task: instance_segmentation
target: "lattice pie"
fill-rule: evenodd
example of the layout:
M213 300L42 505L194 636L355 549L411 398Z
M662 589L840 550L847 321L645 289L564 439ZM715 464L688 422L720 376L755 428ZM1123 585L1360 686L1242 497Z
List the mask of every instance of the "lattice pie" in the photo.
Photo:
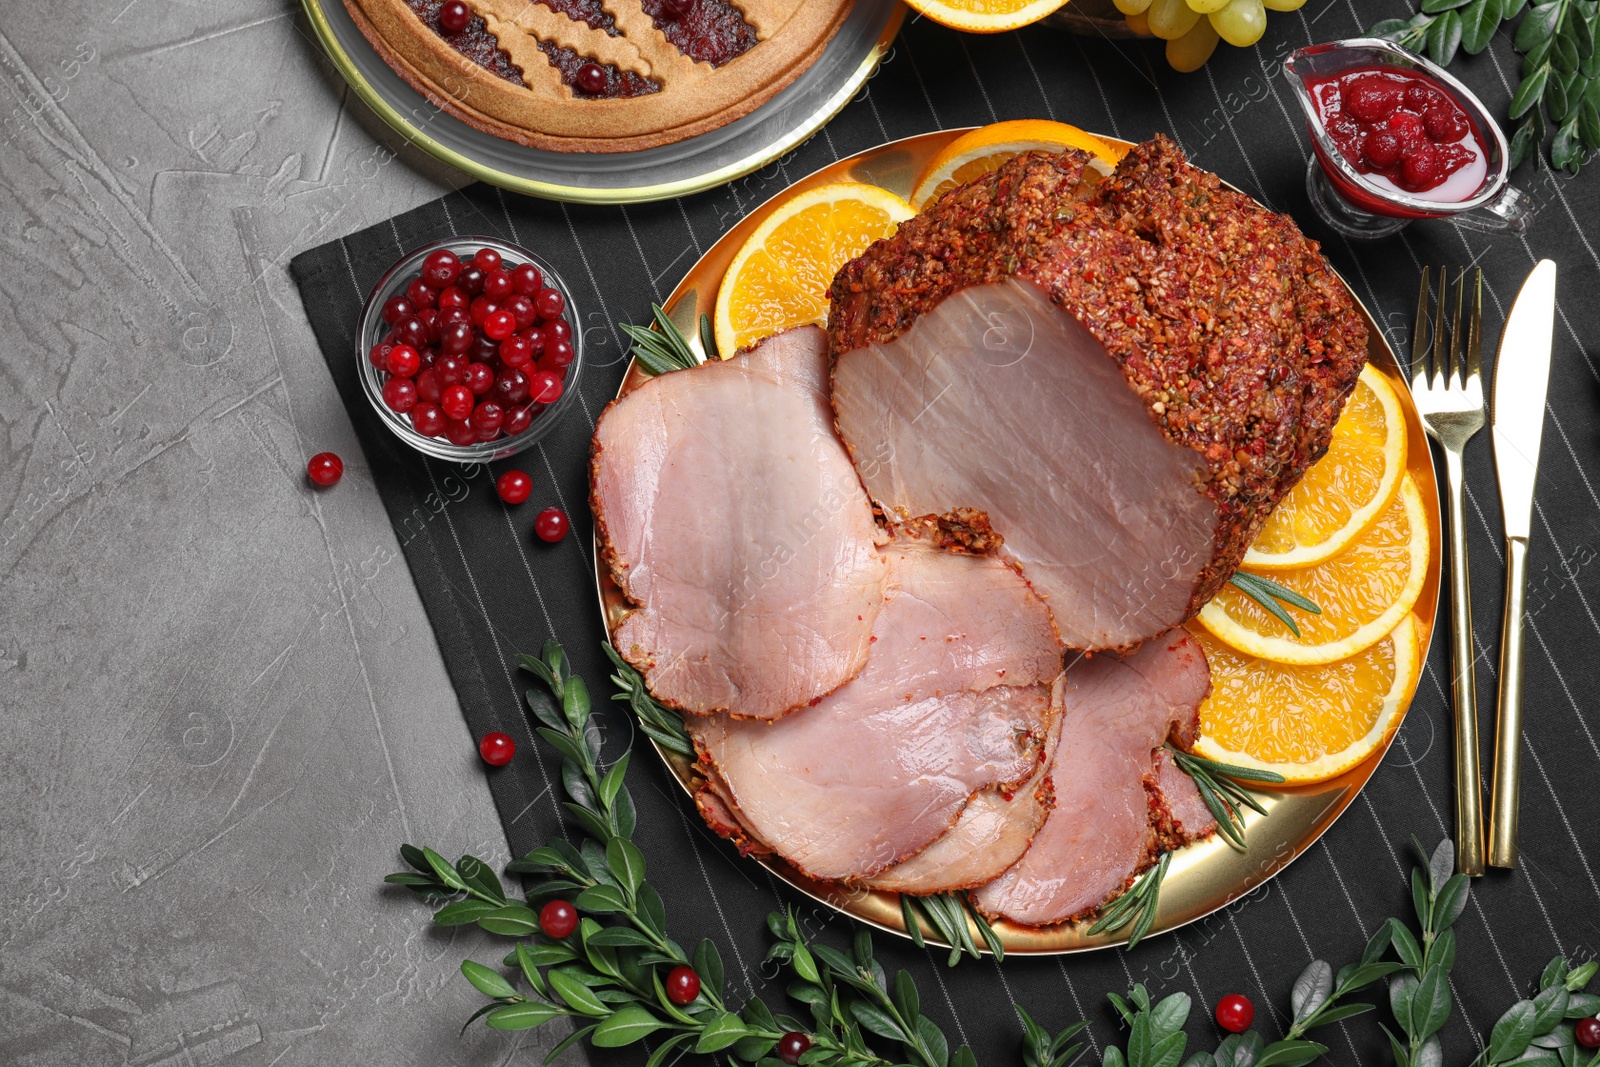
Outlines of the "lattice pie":
M564 151L616 152L655 147L714 129L756 108L813 63L847 14L851 0L361 0L343 0L357 24L387 62L412 85L445 110L486 132L537 148Z

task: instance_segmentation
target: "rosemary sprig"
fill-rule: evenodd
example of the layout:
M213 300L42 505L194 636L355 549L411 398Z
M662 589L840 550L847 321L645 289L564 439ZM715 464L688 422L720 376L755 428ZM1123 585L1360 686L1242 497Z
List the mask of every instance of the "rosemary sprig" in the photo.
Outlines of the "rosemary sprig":
M689 341L677 327L659 304L651 304L654 328L623 323L618 325L634 343L631 352L649 374L658 375L676 370L693 368L701 362L694 352ZM717 348L709 316L702 314L699 320L699 338L707 359L717 358Z
M914 944L921 949L927 945L921 928L925 924L950 947L947 966L955 966L964 955L977 960L981 954L971 932L975 927L985 946L998 962L1004 959L1004 948L998 936L986 919L973 907L964 893L951 892L924 896L900 894L903 923Z
M1420 12L1409 19L1388 19L1373 26L1368 34L1386 38L1416 52L1426 52L1437 65L1448 66L1459 48L1474 56L1482 52L1503 24L1521 16L1513 37L1513 48L1523 56L1521 79L1512 96L1508 117L1521 121L1510 141L1510 166L1515 167L1537 155L1550 127L1556 130L1548 152L1553 166L1576 174L1593 150L1600 149L1600 24L1592 0L1535 0L1530 8L1527 0L1423 0Z
M1284 777L1274 772L1219 762L1184 752L1169 745L1168 751L1176 766L1192 778L1204 802L1216 821L1218 833L1235 849L1242 852L1247 849L1244 834L1245 827L1242 809L1246 807L1265 816L1266 810L1240 782L1284 783Z
M1171 853L1163 853L1158 863L1144 874L1136 883L1108 906L1088 932L1092 935L1104 932L1114 932L1133 922L1127 945L1128 950L1133 949L1148 932L1158 911L1160 887L1169 869Z
M1237 570L1228 581L1285 625L1296 638L1302 636L1298 625L1283 607L1281 602L1312 614L1321 614L1321 609L1317 604L1295 591L1261 576Z

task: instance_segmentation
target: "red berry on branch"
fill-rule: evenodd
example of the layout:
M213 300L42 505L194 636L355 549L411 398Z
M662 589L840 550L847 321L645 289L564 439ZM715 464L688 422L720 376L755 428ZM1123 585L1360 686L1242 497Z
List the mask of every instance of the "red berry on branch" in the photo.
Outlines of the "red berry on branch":
M318 486L328 487L337 483L343 475L343 461L334 453L325 451L312 456L307 465L307 473L310 480Z
M675 1004L682 1006L691 1003L700 993L701 981L696 972L688 966L680 965L675 967L668 973L665 983L665 987L668 998Z
M790 1032L783 1035L776 1047L776 1053L783 1062L790 1065L797 1065L801 1057L811 1046L812 1042L808 1035L798 1032Z
M578 913L574 906L565 900L557 899L546 903L542 908L539 915L540 926L543 933L552 938L563 938L568 936L577 928L579 920Z
M1253 1021L1254 1011L1251 1001L1242 995L1230 994L1218 1001L1215 1014L1218 1025L1223 1029L1233 1033L1242 1033L1249 1029Z
M569 528L569 521L565 512L558 508L551 507L543 510L535 518L534 531L540 540L550 543L560 542L566 535Z
M1575 1034L1577 1042L1580 1046L1590 1049L1600 1048L1600 1017L1588 1017L1577 1021L1575 1028Z
M521 470L508 470L498 477L496 485L498 494L505 503L515 505L525 502L531 493L532 483L531 477Z
M515 742L510 736L502 732L492 732L487 734L480 740L479 747L481 758L491 766L499 767L509 763L515 754Z

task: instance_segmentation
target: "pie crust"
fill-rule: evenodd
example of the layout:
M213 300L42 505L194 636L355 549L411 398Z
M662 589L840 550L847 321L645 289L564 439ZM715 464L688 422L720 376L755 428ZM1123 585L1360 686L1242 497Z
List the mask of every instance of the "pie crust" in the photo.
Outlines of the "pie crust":
M691 60L666 39L636 0L602 0L603 9L615 20L616 36L592 27L533 0L465 0L523 76L520 84L499 77L465 57L401 0L342 0L357 25L385 61L435 105L480 130L533 148L567 152L624 152L657 147L715 129L753 110L795 79L815 60L850 10L853 0L729 0L756 32L756 45L721 66ZM571 49L587 59L641 75L661 85L660 92L621 98L582 97L569 88L539 46L541 41Z

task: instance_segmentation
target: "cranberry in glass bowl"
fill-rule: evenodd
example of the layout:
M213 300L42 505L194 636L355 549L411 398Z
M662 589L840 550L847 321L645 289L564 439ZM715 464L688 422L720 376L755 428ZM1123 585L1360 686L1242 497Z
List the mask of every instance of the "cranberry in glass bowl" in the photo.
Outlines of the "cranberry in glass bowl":
M357 368L366 394L383 423L411 447L436 458L466 462L484 462L515 454L544 438L573 403L583 362L581 334L571 292L549 264L533 252L495 238L470 236L432 242L414 249L391 267L369 294L356 335ZM514 279L539 277L543 293L559 294L560 301L547 297L542 308L557 313L549 318L510 295L484 298L495 307L474 320L464 305L483 296L482 276L473 295L459 289L461 276L472 269L483 272L487 262ZM573 352L558 399L540 405L525 396L531 363L548 336L563 336ZM420 315L408 293L419 281L432 291L438 305L463 310L447 319L435 314L431 323ZM411 369L411 357L389 358L402 343L416 351L416 374L410 378L393 373ZM453 285L435 286L433 278L444 278L452 255L458 265ZM474 408L460 419L455 415L463 398L449 389L459 384ZM508 323L515 330L498 339L483 329L492 320L492 333L504 333ZM485 403L496 410L475 411ZM444 392L454 403L445 408Z

